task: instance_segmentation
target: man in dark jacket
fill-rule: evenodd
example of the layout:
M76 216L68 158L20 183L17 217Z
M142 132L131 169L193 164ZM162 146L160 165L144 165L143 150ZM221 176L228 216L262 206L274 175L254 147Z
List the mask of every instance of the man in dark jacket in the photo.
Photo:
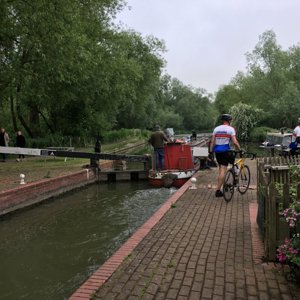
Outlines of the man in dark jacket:
M21 147L21 148L25 147L26 143L25 138L22 134L21 131L17 131L16 140L16 147ZM18 161L22 160L22 157L24 160L25 156L23 154L19 154L19 158L16 160Z
M153 147L154 148L155 160L155 169L158 170L163 170L164 168L164 144L165 142L169 142L170 140L165 134L164 132L160 130L160 126L158 125L156 125L154 129L154 131L151 135L148 141Z
M0 146L5 147L7 147L9 142L9 137L4 128L1 128L0 131ZM2 156L3 160L1 161L5 162L6 157L5 153L2 153Z

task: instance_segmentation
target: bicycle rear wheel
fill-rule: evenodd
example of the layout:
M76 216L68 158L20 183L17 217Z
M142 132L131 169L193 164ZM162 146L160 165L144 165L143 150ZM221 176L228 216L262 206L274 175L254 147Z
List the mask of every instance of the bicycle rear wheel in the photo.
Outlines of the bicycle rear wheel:
M223 187L223 196L226 202L228 202L232 199L234 192L234 173L232 169L230 169L226 171Z
M246 165L244 165L241 169L238 178L238 190L241 194L245 194L249 187L250 183L250 170L248 166Z

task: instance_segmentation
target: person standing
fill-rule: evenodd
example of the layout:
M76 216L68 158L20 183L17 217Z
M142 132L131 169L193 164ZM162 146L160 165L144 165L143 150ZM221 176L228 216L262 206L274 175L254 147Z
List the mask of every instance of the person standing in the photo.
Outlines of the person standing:
M95 153L101 153L101 143L99 135L98 135L96 139L95 148L94 147Z
M0 146L5 147L7 147L9 142L9 137L4 128L1 128L0 131ZM5 162L6 161L6 157L5 153L2 153L2 162Z
M154 131L151 135L148 141L153 147L154 148L155 162L155 170L163 170L164 168L164 143L166 142L170 142L170 140L163 131L160 130L160 127L161 126L157 125L154 127Z
M17 131L16 140L16 147L24 148L26 144L26 141L24 136L23 136L21 131ZM19 158L17 160L18 162L26 157L25 156L24 154L19 154Z
M234 158L230 152L230 145L231 141L234 144L237 151L241 151L241 148L237 140L235 130L230 124L232 120L232 116L228 114L221 115L221 120L223 124L216 127L213 132L210 147L210 153L214 152L217 160L219 169L218 176L217 189L215 195L217 197L222 197L223 195L221 188L224 182L225 173L226 173L229 162L230 164L234 164Z
M298 118L298 123L296 127L294 129L292 135L292 141L289 146L291 150L290 152L293 157L296 153L297 148L299 143L300 143L300 118Z
M192 134L190 138L191 142L196 141L197 141L197 135L196 131L192 131Z

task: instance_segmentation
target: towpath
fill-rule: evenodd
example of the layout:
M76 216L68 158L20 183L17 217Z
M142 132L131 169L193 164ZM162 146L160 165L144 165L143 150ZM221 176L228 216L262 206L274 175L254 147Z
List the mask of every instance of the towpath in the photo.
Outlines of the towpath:
M221 198L214 198L215 187L210 184L216 181L217 169L202 171L198 172L197 189L189 189L190 182L185 185L174 195L101 267L72 295L70 299L204 299L300 299L300 291L295 284L286 280L281 268L272 263L263 262L263 246L256 223L257 202L256 197L256 172L255 163L251 162L251 168L253 176L250 190L245 195L235 194L231 202L227 203Z

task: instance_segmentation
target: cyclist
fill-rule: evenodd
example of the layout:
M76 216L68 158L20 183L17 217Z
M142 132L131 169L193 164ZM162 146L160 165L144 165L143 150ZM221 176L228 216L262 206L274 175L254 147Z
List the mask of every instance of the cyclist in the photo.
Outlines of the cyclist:
M226 171L229 163L232 164L234 163L234 157L229 150L230 150L230 142L233 143L237 151L241 151L241 148L238 141L237 142L236 134L235 130L230 124L232 120L232 116L228 114L221 115L221 120L223 124L216 127L213 132L210 147L210 153L215 152L216 158L219 168L218 176L217 189L215 195L217 197L222 197L223 195L221 188L223 184Z

